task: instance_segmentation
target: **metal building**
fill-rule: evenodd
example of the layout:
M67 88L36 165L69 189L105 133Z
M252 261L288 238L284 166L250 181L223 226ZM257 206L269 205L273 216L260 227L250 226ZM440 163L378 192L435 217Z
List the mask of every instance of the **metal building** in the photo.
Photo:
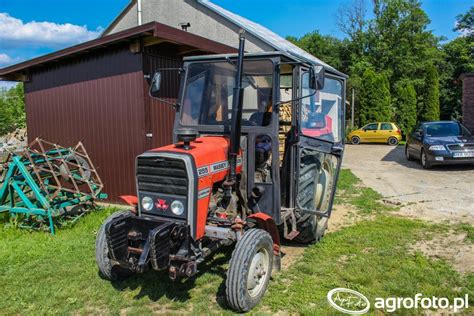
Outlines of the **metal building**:
M246 52L279 51L305 59L338 73L335 69L260 25L224 9L206 0L132 0L105 30L100 38L0 70L0 80L24 81L25 87L28 141L38 137L66 146L82 141L88 150L103 180L111 201L117 201L120 195L135 194L134 165L135 157L142 152L171 142L174 111L166 104L161 104L148 96L149 82L145 77L154 73L155 69L179 67L184 56L216 53L231 53L237 51L239 29L246 29ZM178 77L163 83L163 89L170 101L177 99Z
M183 55L235 52L233 48L156 22L152 22L56 52L51 54L0 70L0 78L8 80L19 80L25 83L28 140L31 141L37 137L66 146L72 146L79 141L83 142L99 172L111 201L117 201L120 195L135 193L134 168L135 157L146 150L171 143L172 137L172 126L175 112L166 104L160 104L148 97L148 81L145 76L152 74L156 68L180 67ZM178 78L169 81L164 85L166 95L172 102L178 95Z

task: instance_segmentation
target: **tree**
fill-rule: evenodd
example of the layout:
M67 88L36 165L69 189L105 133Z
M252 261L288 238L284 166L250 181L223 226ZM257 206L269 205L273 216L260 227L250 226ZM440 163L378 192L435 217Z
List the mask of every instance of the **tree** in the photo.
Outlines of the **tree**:
M2 135L12 131L19 127L21 128L25 126L26 117L25 112L24 93L23 88L23 84L19 84L14 87L8 90L4 90L0 91L0 135Z
M439 78L437 68L433 65L429 65L426 70L426 79L423 91L424 91L422 101L419 107L418 117L420 121L434 121L439 120L440 116L439 89Z
M413 128L416 124L417 120L417 97L415 89L413 85L409 80L405 79L398 82L395 86L395 90L396 120L404 135L408 135Z
M365 70L361 82L361 87L359 92L360 108L360 124L363 125L373 121L391 121L393 117L393 113L391 105L391 99L389 83L387 76L383 73L377 73L370 68Z
M474 6L472 6L469 11L464 14L461 14L456 17L456 27L453 29L462 33L467 36L471 36L470 37L474 36Z
M292 37L287 37L287 39L306 51L315 56L339 70L342 65L341 62L340 53L342 46L342 42L338 39L334 37L327 35L322 35L317 30L306 34L300 38Z

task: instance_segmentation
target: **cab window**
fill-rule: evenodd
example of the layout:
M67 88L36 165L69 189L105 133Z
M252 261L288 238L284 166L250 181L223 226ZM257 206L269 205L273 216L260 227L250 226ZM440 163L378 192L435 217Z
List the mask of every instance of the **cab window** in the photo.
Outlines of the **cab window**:
M381 126L381 130L393 130L392 124L390 123L382 123Z
M303 74L303 83L302 96L309 96L301 100L301 132L306 136L327 140L333 142L339 142L342 138L343 117L342 102L342 82L338 80L330 78L326 78L324 88L314 94L314 90L309 89L309 80L310 74L307 72Z
M362 129L366 130L373 131L378 129L378 123L370 123L372 124L368 124Z
M235 64L227 62L204 62L189 65L181 111L181 124L186 125L230 125L235 81ZM244 61L242 83L244 91L243 96L242 126L268 126L271 121L273 107L272 103L273 95L273 63L269 60Z

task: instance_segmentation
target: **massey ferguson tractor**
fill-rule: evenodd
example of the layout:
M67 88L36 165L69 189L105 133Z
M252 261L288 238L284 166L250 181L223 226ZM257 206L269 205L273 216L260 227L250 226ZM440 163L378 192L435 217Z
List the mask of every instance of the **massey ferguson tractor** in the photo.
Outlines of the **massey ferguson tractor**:
M137 195L123 197L133 208L113 214L104 223L98 233L96 244L96 261L103 277L114 280L150 270L167 270L172 280L182 277L191 277L197 273L200 264L223 246L233 246L226 282L226 294L229 306L236 311L248 311L258 304L266 290L273 270L280 268L281 238L306 243L317 242L323 237L331 212L344 146L345 76L324 64L320 65L303 57L281 52L244 54L245 39L241 33L238 54L185 57L183 66L180 70L181 86L178 101L174 105L176 112L174 131L175 143L146 152L136 158L136 175ZM149 93L159 99L162 79L172 70L163 69L153 74Z

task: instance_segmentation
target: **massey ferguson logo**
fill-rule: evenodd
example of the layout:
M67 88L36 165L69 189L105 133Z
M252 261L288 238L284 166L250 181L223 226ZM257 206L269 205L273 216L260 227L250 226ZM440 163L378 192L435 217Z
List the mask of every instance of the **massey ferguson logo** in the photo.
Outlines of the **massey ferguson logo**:
M166 202L166 200L160 199L158 199L155 204L156 208L160 210L164 210L163 211L167 210L169 206Z

